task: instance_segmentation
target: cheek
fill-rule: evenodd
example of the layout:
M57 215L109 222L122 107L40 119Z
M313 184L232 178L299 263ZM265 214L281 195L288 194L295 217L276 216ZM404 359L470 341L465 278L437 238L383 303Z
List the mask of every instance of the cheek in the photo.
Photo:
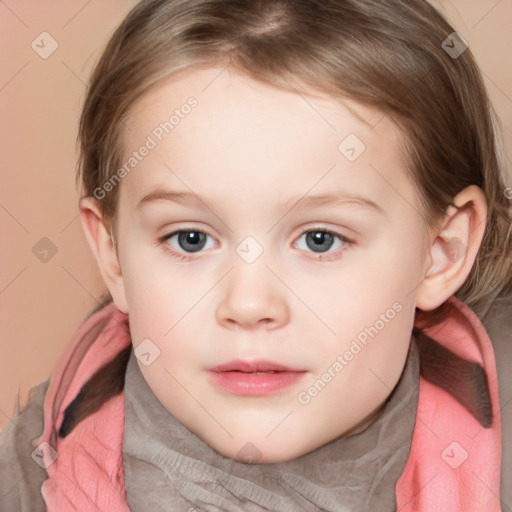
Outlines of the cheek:
M407 295L418 285L425 257L423 242L419 225L410 225L395 223L395 230L390 230L380 237L374 248L368 254L368 261L359 268L360 276L367 276L363 279L367 298L371 300L375 297L387 297L387 301L401 300Z
M403 247L404 239L396 236L395 243L381 243L376 245L374 253L368 253L351 267L351 273L341 275L331 286L331 296L324 298L325 306L323 318L336 334L323 337L328 340L319 351L321 364L317 367L319 372L323 372L335 362L338 355L346 354L347 370L339 373L334 387L339 393L358 385L360 397L367 393L382 396L386 393L385 385L393 387L400 375L408 350L415 314L414 289L418 282L420 255L419 246ZM387 384L382 384L379 379Z
M135 243L127 244L124 254L122 270L125 288L130 309L135 308L152 309L156 314L160 308L171 307L173 303L179 303L188 295L193 295L192 285L194 280L188 281L185 287L185 275L175 265L171 266L170 262L166 260L164 247L154 247L149 241L145 245Z
M315 423L322 422L326 436L332 438L351 428L375 412L389 395L399 379L407 356L410 336L403 320L396 318L401 324L390 324L374 337L369 336L366 344L348 343L343 350L333 351L330 358L326 359L318 366L319 370L311 381L301 388L301 394L297 396L299 411L305 415L302 421L307 422L314 417Z
M360 255L354 253L354 257L347 261L347 271L342 270L330 280L323 283L323 291L315 305L317 311L322 311L322 317L334 331L353 336L379 320L380 315L388 313L386 319L394 318L397 309L410 310L414 294L411 293L420 282L421 259L416 250L397 249L398 245L380 244L370 253ZM390 319L392 324L396 324L395 320ZM401 312L397 317L405 315Z

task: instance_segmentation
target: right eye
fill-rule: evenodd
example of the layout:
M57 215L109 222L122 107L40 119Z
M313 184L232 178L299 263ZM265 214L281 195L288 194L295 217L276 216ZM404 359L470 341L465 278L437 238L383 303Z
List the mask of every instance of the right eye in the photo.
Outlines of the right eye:
M159 242L165 245L165 248L172 254L176 256L184 256L186 260L187 255L203 250L205 248L207 237L211 236L207 232L200 229L192 229L188 230L178 230L171 233L160 238ZM178 245L178 248L173 247L173 241L175 246Z

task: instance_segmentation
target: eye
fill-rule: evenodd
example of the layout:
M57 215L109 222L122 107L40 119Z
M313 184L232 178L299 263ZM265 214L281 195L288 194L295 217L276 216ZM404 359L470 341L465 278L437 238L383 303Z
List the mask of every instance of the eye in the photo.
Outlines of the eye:
M344 250L354 242L342 235L323 228L311 228L302 232L297 243L298 248L306 250L310 250L315 253L319 254L320 258L326 253L336 256L340 254L340 252ZM305 234L304 238L306 247L300 247L299 243ZM330 251L333 247L340 250Z
M199 229L195 229L191 230L179 230L164 236L159 239L160 243L165 243L167 249L173 254L178 256L182 256L187 260L187 254L191 254L205 249L207 239L210 235L204 231ZM178 247L178 248L173 247L173 241Z
M341 234L322 228L310 228L303 231L299 237L297 244L298 248L318 254L318 259L333 259L339 256L341 252L348 248L353 242ZM207 232L200 229L191 229L189 230L178 230L159 238L159 243L165 245L165 249L170 252L173 256L181 257L182 260L191 260L193 254L215 246L215 242L208 247L207 240L210 236ZM300 246L300 241L304 236L306 248ZM326 254L329 258L324 258Z

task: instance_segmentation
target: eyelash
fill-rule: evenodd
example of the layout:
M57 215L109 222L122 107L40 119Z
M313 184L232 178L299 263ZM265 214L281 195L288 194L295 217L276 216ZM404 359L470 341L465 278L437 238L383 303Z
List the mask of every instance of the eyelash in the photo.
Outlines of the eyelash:
M336 232L320 227L314 227L312 228L306 228L299 234L298 239L308 232L319 232L329 234L339 239L343 242L343 246L339 248L333 253L311 253L319 256L311 259L318 261L330 261L337 258L340 254L354 244L354 241ZM165 250L173 256L180 258L180 261L189 261L194 259L194 253L182 253L174 250L166 242L173 236L184 232L201 233L207 236L210 236L208 232L199 228L192 229L180 229L163 236L158 239L158 244L165 244Z

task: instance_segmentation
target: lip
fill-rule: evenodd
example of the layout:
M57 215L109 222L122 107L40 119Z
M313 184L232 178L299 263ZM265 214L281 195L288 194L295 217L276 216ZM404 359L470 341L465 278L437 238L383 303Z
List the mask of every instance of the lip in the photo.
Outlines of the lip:
M210 368L210 371L216 372L239 371L248 373L255 372L277 371L296 372L306 371L286 366L272 361L260 359L261 360L254 360L250 361L244 360L233 360L223 364Z
M264 360L247 361L241 360L233 360L209 369L210 378L214 384L234 394L246 396L262 396L270 394L274 394L298 382L305 374L307 370L292 368L275 362Z

